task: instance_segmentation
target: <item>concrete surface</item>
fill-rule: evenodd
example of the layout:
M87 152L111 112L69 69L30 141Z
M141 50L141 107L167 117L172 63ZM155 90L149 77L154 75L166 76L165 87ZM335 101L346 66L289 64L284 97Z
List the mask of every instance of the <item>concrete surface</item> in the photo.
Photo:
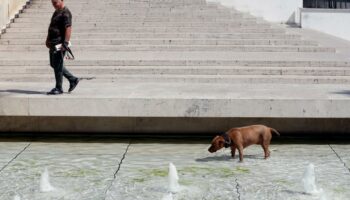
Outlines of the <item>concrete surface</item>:
M350 98L347 86L333 85L315 85L309 86L291 85L261 84L252 86L248 84L227 84L193 83L189 85L185 83L175 83L158 85L157 83L117 82L109 84L83 80L77 92L54 97L45 95L45 86L36 83L30 84L26 83L13 85L9 84L2 84L1 93L1 107L0 114L4 116L70 116L75 117L79 116L100 117L219 117L242 117L309 118L349 118L350 114L348 111ZM39 88L34 91L30 88Z

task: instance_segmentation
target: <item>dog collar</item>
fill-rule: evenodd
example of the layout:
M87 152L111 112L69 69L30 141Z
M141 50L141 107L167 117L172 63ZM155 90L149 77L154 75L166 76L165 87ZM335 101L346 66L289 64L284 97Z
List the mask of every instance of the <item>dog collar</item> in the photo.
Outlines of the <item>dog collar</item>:
M225 141L224 147L227 148L231 146L232 142L229 136L225 133L221 135L224 139Z

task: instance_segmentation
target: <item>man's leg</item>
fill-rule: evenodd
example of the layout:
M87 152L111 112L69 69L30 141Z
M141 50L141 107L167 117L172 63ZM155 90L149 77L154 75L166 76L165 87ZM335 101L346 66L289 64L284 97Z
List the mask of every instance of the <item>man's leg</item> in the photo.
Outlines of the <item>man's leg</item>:
M76 80L78 78L76 77L69 72L65 67L63 63L63 76L69 80L69 82L72 82Z
M63 69L64 65L63 61L63 56L61 52L57 52L57 50L54 54L53 59L54 57L54 63L55 67L54 68L55 72L56 84L56 88L61 89L62 91L63 74Z
M49 94L58 94L62 93L62 85L63 73L62 69L63 65L63 60L62 56L60 52L52 51L50 51L50 64L53 69L54 69L56 84L55 88L48 93Z
M63 76L69 80L69 82L70 82L74 81L78 78L76 77L69 72L65 67L64 65L64 61L63 60L62 68ZM67 52L61 52L62 53L62 57L64 60L65 54Z
M64 63L63 64L63 69L62 67L63 72L63 76L69 80L70 84L70 86L68 92L69 92L73 91L79 82L79 78L78 78L73 75L65 68ZM62 55L64 59L65 53L66 52L62 52Z

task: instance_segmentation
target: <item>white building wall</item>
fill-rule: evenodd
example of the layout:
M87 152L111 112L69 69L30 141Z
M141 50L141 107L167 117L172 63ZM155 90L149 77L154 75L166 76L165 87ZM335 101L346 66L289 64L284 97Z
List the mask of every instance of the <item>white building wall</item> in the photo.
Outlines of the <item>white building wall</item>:
M350 9L339 9L333 10L327 9L301 9L301 24L302 28L307 28L330 34L350 41Z
M10 20L14 18L17 13L21 10L28 0L0 0L0 30L1 30L6 27L6 26L10 21Z
M206 0L209 2L217 2L224 6L230 7L234 7L236 9L240 11L247 12L254 16L259 17L271 22L284 23L298 23L300 14L299 13L299 8L302 8L303 4L303 0Z
M227 7L233 7L240 11L247 12L254 16L263 18L266 21L278 23L294 23L299 25L304 28L308 28L336 36L350 41L350 9L303 9L303 0L206 0L209 2L216 2Z

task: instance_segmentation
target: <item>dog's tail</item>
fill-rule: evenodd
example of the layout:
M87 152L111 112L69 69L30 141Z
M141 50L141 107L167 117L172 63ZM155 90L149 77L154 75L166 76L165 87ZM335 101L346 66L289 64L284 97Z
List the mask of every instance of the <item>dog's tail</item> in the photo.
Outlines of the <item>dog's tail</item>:
M276 130L272 128L270 128L270 131L278 135L279 137L280 135L280 133Z

